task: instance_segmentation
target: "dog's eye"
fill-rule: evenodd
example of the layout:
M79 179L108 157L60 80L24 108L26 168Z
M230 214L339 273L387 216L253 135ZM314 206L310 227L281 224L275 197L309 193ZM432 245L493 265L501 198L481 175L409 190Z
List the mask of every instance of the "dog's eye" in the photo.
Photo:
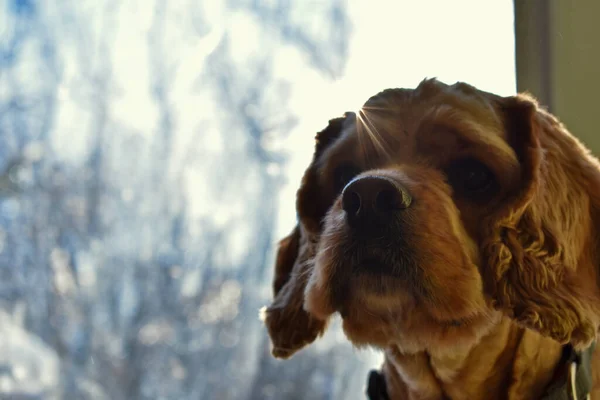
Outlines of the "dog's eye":
M493 173L487 166L475 159L470 158L457 161L451 164L447 170L448 180L455 190L467 194L476 194L484 192L492 188L495 182L495 178Z
M355 177L361 172L358 167L350 163L344 163L334 169L333 175L334 189L336 193L340 193L347 184Z

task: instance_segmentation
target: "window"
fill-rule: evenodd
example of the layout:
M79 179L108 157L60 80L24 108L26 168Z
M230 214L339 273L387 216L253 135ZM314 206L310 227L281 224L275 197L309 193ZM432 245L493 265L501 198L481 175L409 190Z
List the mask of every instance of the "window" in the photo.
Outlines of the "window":
M336 324L321 340L284 363L270 358L268 336L258 317L258 309L270 301L274 243L290 230L295 220L294 201L295 189L312 153L313 135L332 117L360 106L370 95L389 86L415 86L422 78L435 76L445 81L463 80L500 95L515 92L512 2L445 1L346 1L314 2L288 1L170 2L162 1L44 2L9 0L0 5L0 344L0 396L114 399L361 399L368 369L378 365L380 357L376 352L353 350Z

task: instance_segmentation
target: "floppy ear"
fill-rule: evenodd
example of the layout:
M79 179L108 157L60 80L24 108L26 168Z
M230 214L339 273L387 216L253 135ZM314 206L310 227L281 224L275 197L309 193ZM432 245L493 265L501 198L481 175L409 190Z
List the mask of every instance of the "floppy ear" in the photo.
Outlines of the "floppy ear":
M322 187L319 176L318 163L324 152L342 133L346 121L351 122L356 114L347 112L343 117L330 120L328 126L317 134L313 160L304 175L297 196L296 206L299 219L298 224L288 236L280 241L276 261L273 284L274 298L273 303L265 309L264 320L273 345L272 354L279 358L287 358L306 345L311 343L326 330L327 321L317 318L306 311L303 306L305 288L313 267L316 248L321 230L323 218L333 202L334 198L332 193Z
M290 234L281 240L278 245L278 249L275 264L275 273L273 281L273 295L276 296L287 282L289 281L295 262L299 252L301 236L300 227L297 225Z
M520 189L505 201L506 206L486 224L488 231L484 236L483 251L485 263L482 272L487 288L496 306L519 323L563 343L570 343L579 348L586 347L596 336L600 319L597 257L594 249L596 237L593 210L598 203L600 184L597 161L590 156L588 151L550 114L539 108L536 101L526 95L500 99L508 140L519 158L522 172Z
M293 231L289 236L280 241L275 268L275 275L273 283L274 295L273 303L265 311L264 320L273 345L272 354L278 358L287 358L306 345L311 343L326 330L326 322L316 318L304 310L304 289L311 271L315 244L308 240L300 224Z

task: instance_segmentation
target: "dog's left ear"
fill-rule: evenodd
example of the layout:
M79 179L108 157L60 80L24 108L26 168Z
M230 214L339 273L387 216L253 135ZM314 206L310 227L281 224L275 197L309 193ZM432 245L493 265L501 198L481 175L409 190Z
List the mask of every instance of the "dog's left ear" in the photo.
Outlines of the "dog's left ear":
M280 241L275 266L275 274L273 282L273 290L274 298L272 304L266 308L263 317L273 345L272 354L279 358L287 358L322 335L326 329L327 321L313 315L304 309L304 292L313 268L317 243L321 234L323 218L333 202L335 194L322 184L319 169L319 164L326 150L340 137L346 126L352 125L356 117L354 113L348 112L342 117L330 120L328 126L316 135L314 158L306 170L297 194L296 207L299 219L298 224L290 234Z
M579 348L587 347L596 337L600 320L600 262L598 249L600 200L600 176L598 163L589 153L565 128L557 119L539 107L534 99L528 96L520 95L498 100L504 118L507 137L522 166L520 189L505 201L506 206L485 224L488 230L483 247L484 263L482 271L486 287L497 307L519 323L563 343L570 343Z

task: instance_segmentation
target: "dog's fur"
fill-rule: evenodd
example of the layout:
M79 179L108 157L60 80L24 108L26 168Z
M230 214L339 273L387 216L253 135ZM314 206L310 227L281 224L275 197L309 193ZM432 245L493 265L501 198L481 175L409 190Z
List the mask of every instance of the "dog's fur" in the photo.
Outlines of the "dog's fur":
M340 313L347 338L356 346L374 346L386 352L382 369L391 399L537 399L551 380L565 343L582 350L596 338L600 322L600 260L599 256L600 164L554 117L527 95L501 97L462 83L447 85L432 79L423 81L416 89L388 89L370 98L357 115L351 112L333 120L317 137L314 157L304 176L297 197L298 226L279 244L274 283L274 302L266 311L265 319L276 357L287 358L322 334L332 313ZM406 188L414 200L411 206L396 213L392 223L376 235L358 237L347 223L334 170L347 162L358 168L360 176L384 176ZM493 187L475 196L454 187L448 172L455 163L468 158L484 164L493 174ZM365 272L372 257L383 261L393 274ZM600 371L594 367L594 397L600 398ZM600 366L600 357L594 356L594 364Z

